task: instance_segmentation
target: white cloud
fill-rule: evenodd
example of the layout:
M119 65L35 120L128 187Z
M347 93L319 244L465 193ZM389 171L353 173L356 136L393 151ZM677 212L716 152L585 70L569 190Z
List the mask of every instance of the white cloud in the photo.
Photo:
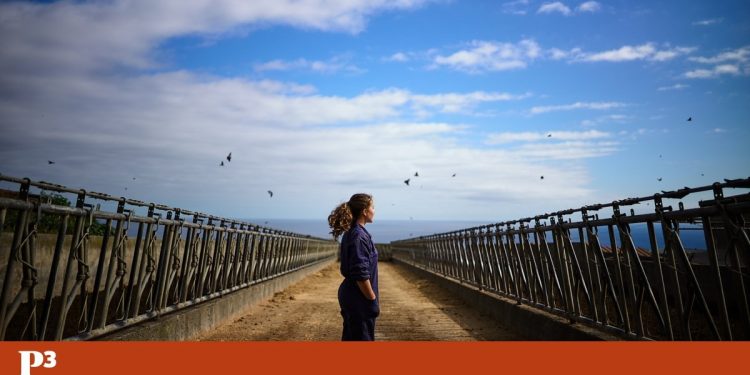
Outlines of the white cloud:
M553 2L551 3L543 3L537 11L537 13L544 13L548 14L557 12L567 16L571 15L572 11L569 7L564 4L560 2Z
M657 51L653 56L649 58L649 60L663 62L661 61L666 61L671 60L679 56L689 54L697 49L693 47L676 47L671 49Z
M525 68L531 62L541 56L541 49L535 41L529 39L525 39L516 44L487 41L472 41L469 45L468 49L461 50L447 56L438 55L434 58L433 62L435 66L443 66L472 73L491 71L499 71Z
M580 140L556 143L551 147L528 145L516 149L476 148L466 145L472 126L424 119L439 113L469 113L482 104L521 99L529 95L479 91L467 92L416 93L397 88L366 91L348 95L319 94L315 86L267 80L260 81L199 74L160 65L158 45L179 36L217 37L275 24L325 31L360 33L369 17L378 12L419 7L424 1L333 1L314 0L181 2L121 1L104 2L0 3L0 75L2 132L0 139L0 163L4 173L131 197L218 215L237 217L325 217L333 206L356 191L370 191L381 202L399 203L390 212L387 203L378 210L382 218L401 218L418 213L420 217L493 218L501 211L512 217L545 210L547 202L529 204L529 197L542 197L564 207L589 202L592 194L587 170L575 160L607 154L617 147L603 142L584 148ZM516 44L494 45L493 61L464 66L487 70L517 59L526 65L541 53L531 40ZM308 69L326 70L327 65L305 60L277 60L263 68L281 69L297 63ZM407 190L401 181L418 168L424 188ZM234 159L223 168L217 164L231 151ZM265 193L269 188L276 192L272 201ZM566 168L559 168L559 159L566 159ZM539 184L539 174L545 174L545 184ZM51 169L46 159L58 161ZM448 177L458 171L461 180Z
M712 18L714 19L709 19L697 21L693 22L692 25L697 26L708 26L716 24L723 22L723 18Z
M587 119L581 121L580 125L584 127L589 127L596 126L597 124L597 122L593 120Z
M360 93L351 97L289 94L284 91L293 84L198 76L183 71L130 78L118 77L86 82L61 77L51 87L49 79L27 80L21 89L29 95L12 96L0 106L6 136L0 140L0 160L4 160L3 173L22 175L119 195L131 176L138 176L139 185L130 185L128 196L220 215L243 217L262 215L276 217L325 216L334 204L357 190L374 193L379 202L396 202L396 207L380 210L381 217L429 216L489 217L500 208L538 195L561 202L583 201L590 196L586 172L580 168L557 170L549 163L562 159L573 161L605 154L608 146L571 150L563 144L547 150L531 147L515 149L474 149L459 142L471 128L467 125L438 122L409 122L412 105L439 111L452 110L483 101L508 100L513 96L487 92L467 93L415 94L399 89ZM407 190L401 181L419 169L421 189ZM217 165L230 150L235 158L223 168ZM537 187L539 173L553 181ZM46 167L46 157L58 161L54 169ZM265 190L274 190L274 200L269 202ZM460 180L450 178L451 174L459 172ZM518 210L536 210L532 206Z
M0 71L13 72L87 71L120 66L142 69L156 67L153 50L161 41L180 35L214 36L227 33L240 32L249 25L279 24L311 29L357 33L364 29L368 17L383 11L415 8L424 4L426 0L327 1L323 0L285 0L245 1L241 0L152 2L143 0L129 1L115 1L101 2L57 2L53 4L25 3L16 2L0 4L3 21L0 25L0 42L3 52L0 56Z
M682 90L687 88L691 86L687 85L678 83L670 86L663 86L656 89L659 91L663 91Z
M685 73L685 77L688 78L694 79L699 78L712 78L718 75L713 70L703 69L697 69L695 70L689 71Z
M563 105L543 106L538 106L532 107L528 112L533 115L558 111L566 111L582 109L595 110L607 110L615 108L620 108L625 106L625 103L615 102L575 102L575 103Z
M619 150L617 142L591 142L574 141L570 142L564 142L553 144L525 144L514 150L516 152L526 158L539 159L564 160L572 160L588 158L600 157L613 154Z
M267 62L254 65L254 70L259 71L283 71L298 68L300 64L297 64L296 68L294 63L293 63L278 59L275 60L272 60Z
M530 2L529 0L518 0L514 1L503 3L502 8L504 13L519 15L526 15L528 11L527 8Z
M630 120L630 116L619 114L611 114L613 115L608 115L603 117L602 120L620 121L619 122Z
M599 116L594 119L586 119L581 121L580 125L584 127L589 127L598 126L603 124L616 123L626 123L632 121L632 116L625 115L621 114L608 114L610 115Z
M587 1L583 3L582 3L577 7L577 11L582 12L589 12L593 13L598 11L601 10L601 6L598 2L594 1Z
M454 93L427 95L412 95L410 99L414 106L420 110L426 107L433 107L444 113L456 113L464 111L484 102L494 102L516 100L524 99L530 96L530 94L523 94L517 95L506 93L502 93L484 92L480 91L466 94L458 94Z
M550 141L556 142L563 141L576 141L589 140L610 137L609 133L594 130L577 132L573 131L561 131L537 132L513 132L493 133L488 135L486 143L491 144L499 144L519 142Z
M679 56L691 53L697 48L691 47L678 47L663 49L659 50L654 43L646 43L641 45L635 46L626 45L617 49L594 53L588 53L580 52L574 57L574 61L597 62L616 62L640 60L645 60L661 62L673 59Z
M280 93L288 95L311 95L317 92L317 89L311 85L302 85L294 83L287 83L270 80L262 80L254 82L260 90L271 93Z
M576 55L580 54L581 50L577 48L567 51L560 49L556 48L552 48L548 50L547 49L546 53L549 58L553 60L560 60L569 58Z
M363 73L364 70L352 64L348 63L346 58L338 57L334 57L327 61L313 60L309 60L302 58L289 61L279 59L253 65L256 72L276 71L307 70L317 73L328 74L332 74L340 72L355 74Z
M477 40L466 43L467 47L449 54L438 53L435 49L425 52L400 52L383 60L388 61L405 61L417 58L431 60L432 64L429 68L445 67L469 73L479 73L523 69L527 67L534 61L539 59L566 60L573 62L616 62L642 60L657 62L665 62L693 52L698 48L681 46L671 47L667 44L660 48L654 43L647 43L635 46L626 45L617 49L600 52L584 52L581 48L577 47L567 50L556 48L543 49L537 42L531 39L524 39L517 43L505 43L493 41L481 41Z
M386 58L384 58L384 61L395 62L406 62L410 60L410 56L405 53L401 52L398 52Z
M605 156L618 151L618 142L602 140L603 139L610 138L613 134L594 130L580 132L572 131L525 132L511 132L493 133L488 135L485 143L489 145L502 145L520 143L514 147L504 148L524 158L533 160L537 159L550 160L574 160Z
M747 69L743 72L738 65L728 64L724 64L715 66L711 69L698 69L686 72L684 75L687 78L695 79L699 79L716 78L723 75L735 75L735 76L743 74L748 75L746 74L750 73Z
M735 50L723 52L715 56L711 57L692 57L688 59L692 61L704 64L718 64L728 62L748 62L750 59L750 46L745 46Z
M692 57L688 60L695 62L708 65L715 65L708 69L702 68L689 71L684 74L685 77L695 79L717 78L723 75L750 75L750 46L744 46L737 49L723 52L711 57Z
M559 1L543 3L536 11L537 14L544 14L559 13L565 16L569 16L575 13L594 13L601 10L601 4L595 1L587 1L580 4L575 8L575 12L568 6ZM502 7L502 11L507 14L525 15L529 12L530 0L518 0L509 2L503 3Z

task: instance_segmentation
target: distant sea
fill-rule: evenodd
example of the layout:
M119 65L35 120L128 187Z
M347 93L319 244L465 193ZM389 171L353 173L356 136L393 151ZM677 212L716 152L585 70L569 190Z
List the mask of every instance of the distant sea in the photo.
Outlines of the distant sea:
M486 222L463 221L415 220L376 220L372 223L367 224L366 228L376 243L387 243L392 241L461 229L486 224ZM306 234L322 238L331 238L327 220L299 219L241 219L245 221L273 228L286 230L301 234Z
M488 224L488 222L470 221L410 220L377 220L365 226L376 243L388 243L393 241L468 228ZM328 224L326 220L280 219L242 219L249 222L275 228L322 238L330 238ZM682 227L681 232L681 238L685 249L698 250L705 249L706 247L703 231L698 227ZM650 250L650 246L646 224L635 224L630 227L635 246ZM610 246L610 240L606 228L600 228L599 237L602 246ZM655 224L656 239L659 248L663 249L664 243L660 225ZM578 233L576 231L570 234L573 241L578 241ZM619 235L615 231L616 240L619 244Z

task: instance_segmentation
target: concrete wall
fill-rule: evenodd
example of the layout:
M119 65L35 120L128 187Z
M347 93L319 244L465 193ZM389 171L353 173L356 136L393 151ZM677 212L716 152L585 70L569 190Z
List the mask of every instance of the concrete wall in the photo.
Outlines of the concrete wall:
M99 338L99 340L117 340L138 341L159 340L168 341L191 340L222 325L233 321L242 316L246 310L255 305L271 298L274 294L283 290L306 277L326 267L336 260L331 258L295 272L272 279L200 304L190 308L165 315L138 325L120 330Z
M541 310L524 305L518 305L515 301L482 291L475 287L450 279L415 266L406 261L393 257L392 261L404 266L421 276L429 279L450 292L470 306L493 319L529 340L548 340L552 341L569 340L585 340L589 341L610 340L621 340L619 337L596 330L578 323L571 324L569 320Z

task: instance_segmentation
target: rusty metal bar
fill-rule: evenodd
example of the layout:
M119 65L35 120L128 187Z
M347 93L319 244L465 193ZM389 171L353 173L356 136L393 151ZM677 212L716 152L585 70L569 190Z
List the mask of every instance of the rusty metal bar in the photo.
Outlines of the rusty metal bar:
M711 185L660 192L652 196L629 198L476 227L392 242L393 256L419 266L528 305L557 314L570 320L632 339L675 340L750 340L750 235L750 178L720 181ZM687 250L683 242L687 231L703 231L705 250ZM714 192L713 199L698 201L697 205L686 207L686 196L694 203L698 193ZM640 203L653 207L653 211L636 214L632 208ZM677 210L665 204L665 200L680 200ZM605 209L613 211L612 217L600 217L599 212ZM633 237L636 224L639 229L639 242ZM725 197L725 190L731 190L735 195Z
M0 197L0 230L13 236L7 248L0 248L0 253L9 254L0 281L0 340L43 340L90 339L219 297L258 282L282 275L333 257L338 250L338 244L334 241L279 230L187 210L43 182L0 175L0 182L16 188ZM43 220L54 244L42 246L39 235L49 236L41 227ZM73 202L72 207L61 203L52 203L49 193ZM116 206L113 210L104 209L93 200ZM128 232L131 224L137 225L137 234ZM148 211L145 217L135 214L137 209Z

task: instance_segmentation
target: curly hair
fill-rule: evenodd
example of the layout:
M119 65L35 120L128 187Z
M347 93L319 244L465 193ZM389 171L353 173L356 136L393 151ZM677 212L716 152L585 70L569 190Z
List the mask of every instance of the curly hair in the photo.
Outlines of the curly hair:
M348 202L342 203L335 208L328 217L329 227L333 230L330 232L333 236L337 240L339 236L350 229L357 219L361 216L364 211L372 205L373 200L371 195L362 193L358 193L351 196Z

